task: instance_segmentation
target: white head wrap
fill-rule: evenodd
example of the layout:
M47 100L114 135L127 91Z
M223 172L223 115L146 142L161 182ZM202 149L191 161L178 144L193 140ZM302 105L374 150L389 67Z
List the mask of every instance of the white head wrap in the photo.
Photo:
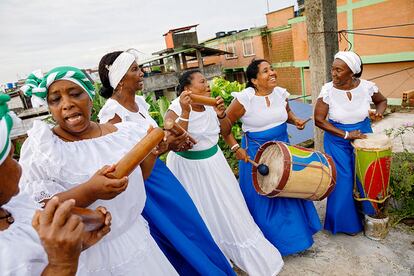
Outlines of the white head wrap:
M340 59L345 62L350 69L354 74L357 74L361 72L361 60L359 56L353 52L351 51L340 51L333 57L336 59Z
M119 83L127 72L134 61L137 61L137 50L131 49L129 49L118 56L113 63L113 64L107 67L109 72L108 75L110 84L113 89L116 89Z

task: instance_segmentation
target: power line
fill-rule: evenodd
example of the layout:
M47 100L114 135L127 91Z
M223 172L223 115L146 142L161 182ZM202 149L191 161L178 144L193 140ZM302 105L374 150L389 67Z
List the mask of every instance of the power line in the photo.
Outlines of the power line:
M396 36L392 35L374 34L362 33L350 31L344 30L340 30L342 31L338 31L338 33L345 33L359 35L372 36L377 37L390 38L407 39L414 39L414 36Z
M386 93L388 94L383 96L387 97L392 94L403 85L411 78L413 77L409 74L409 75L404 81L399 84L401 85L399 85L389 93Z
M392 25L376 27L364 28L352 29L348 29L345 31L354 31L371 30L381 29L392 28L399 27L410 26L414 25L414 23L405 23L407 24Z
M412 69L414 69L414 66L411 67L410 67L403 69L399 70L389 73L381 75L368 79L367 80L371 81L377 79L387 76L391 75L404 71Z
M385 26L371 27L367 28L349 29L345 29L337 31L331 31L313 32L308 34L314 34L333 33L337 33L341 35L345 34L350 34L361 35L379 37L387 38L408 39L414 39L414 36L399 36L395 35L377 34L376 34L357 32L360 31L376 30L380 29L395 28L399 27L414 26L414 23L404 23L406 24L389 25ZM350 43L349 40L348 43Z

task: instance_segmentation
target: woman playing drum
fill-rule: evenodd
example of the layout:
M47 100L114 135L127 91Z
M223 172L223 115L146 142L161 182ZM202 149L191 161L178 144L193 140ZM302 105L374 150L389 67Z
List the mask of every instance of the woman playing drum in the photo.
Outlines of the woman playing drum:
M130 150L146 133L132 123L119 124L115 127L111 124L100 124L90 121L94 87L82 71L73 67L58 67L51 70L43 79L39 86L43 92L56 125L52 128L43 121L35 121L22 148L20 163L23 169L23 175L19 185L23 190L29 193L39 202L44 202L57 194L60 200L75 199L76 205L81 207L103 205L110 210L113 216L111 232L99 243L82 254L79 263L83 266L78 275L176 275L176 272L150 235L145 219L141 215L146 199L143 176L149 175L155 161L155 155L151 154L127 177L119 179L111 179L105 175L115 170L114 166L104 166L108 164L114 164Z
M151 233L161 248L180 274L212 274L216 275L225 274L234 274L225 257L215 243L194 204L182 185L161 160L157 159L152 173L145 181L147 200L143 211L143 215L149 223ZM133 51L118 51L104 55L99 64L99 73L103 86L100 92L102 96L108 99L99 114L101 123L108 122L115 124L122 122L135 122L144 132L150 127L156 127L157 123L151 118L148 110L149 106L141 95L136 97L135 93L143 88L143 74L138 65ZM173 140L171 134L167 140L169 148L176 150L187 150L190 146L185 135Z
M341 232L353 235L363 230L362 221L353 198L354 168L354 156L351 141L355 139L365 138L364 133L372 133L369 116L375 121L381 119L387 106L387 99L379 92L375 83L361 79L362 69L362 63L360 57L352 51L338 52L335 56L331 71L332 81L323 86L316 104L314 115L316 125L325 131L324 138L324 144L325 152L332 156L337 170L337 180L335 188L328 198L324 228L334 234ZM371 101L376 105L376 112L369 112Z
M178 122L197 142L191 150L184 152L170 152L167 158L167 165L185 187L196 205L216 241L227 257L232 260L235 264L250 275L275 275L281 270L283 263L279 252L263 235L250 214L244 200L236 179L223 154L217 144L222 122L225 116L225 108L222 97L217 97L215 107L202 105L193 103L192 95L201 95L210 98L210 88L208 82L200 71L196 70L184 72L179 79L178 93L181 97L173 101L166 114L166 118Z
M309 248L313 243L312 235L319 231L321 226L316 210L312 202L300 199L284 198L269 198L258 194L255 190L252 183L252 165L246 162L248 158L253 159L260 146L266 142L275 140L289 143L287 132L287 122L295 124L299 129L303 129L305 121L298 119L290 109L287 100L289 93L284 89L277 86L276 73L267 60L255 60L248 67L246 71L248 82L246 90L232 94L235 98L227 109L227 123L232 124L241 118L242 128L245 134L242 140L242 149L236 142L229 131L223 135L230 135L225 138L240 161L239 164L240 186L249 209L254 219L268 240L270 240L283 255L293 254Z

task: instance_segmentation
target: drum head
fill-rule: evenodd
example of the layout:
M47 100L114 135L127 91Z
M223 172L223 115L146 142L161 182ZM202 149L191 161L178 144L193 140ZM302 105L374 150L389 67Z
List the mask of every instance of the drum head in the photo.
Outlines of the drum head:
M364 149L388 149L392 146L390 138L384 134L368 133L366 139L355 139L353 143L354 147Z
M277 189L280 182L283 176L284 170L284 155L278 143L271 143L273 144L268 144L266 148L262 151L261 156L255 161L259 164L266 164L269 168L269 175L264 176L257 172L257 183L260 189L262 194L268 194L272 193L276 189Z

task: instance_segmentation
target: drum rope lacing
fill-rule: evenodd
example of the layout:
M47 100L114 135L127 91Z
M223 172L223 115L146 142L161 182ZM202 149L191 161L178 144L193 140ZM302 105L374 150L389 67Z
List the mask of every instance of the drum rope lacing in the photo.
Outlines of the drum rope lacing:
M330 180L332 180L329 186L329 189L332 185L332 182L333 182L335 186L336 182L336 180L335 180L330 172L325 169L325 166L312 165L299 162L290 162L288 161L284 163L290 165L300 165L300 166L316 168L320 169L332 179ZM310 194L306 192L295 191L290 191L290 193L305 194ZM322 183L323 178L321 178L321 179L316 190L320 190L319 189ZM305 199L310 199L317 194L315 192L308 197ZM285 190L277 189L275 187L274 191L281 192L282 192ZM317 154L318 157L321 164L322 164L322 160L319 154ZM315 151L315 153L322 153L319 151Z
M354 199L357 201L368 201L380 204L384 203L391 195L389 195L387 191L388 196L386 196L382 199L376 200L378 199L371 199L367 197L363 198L359 197L359 194L356 181L357 179L356 172L354 175L354 194L355 192ZM369 189L367 194L369 194L372 185L375 172L378 166L380 171L382 181L382 193L383 193L389 189L385 187L384 178L384 173L382 167L379 162L375 162L374 168L371 177ZM357 168L360 175L362 175L361 169L359 165L359 163L355 162ZM380 159L379 152L383 150L375 150L377 156L377 160L379 160ZM361 183L362 188L364 191L364 183ZM355 150L355 157L357 156L357 152Z
M305 167L310 167L319 169L330 177L331 181L328 187L329 188L330 188L334 185L336 185L336 181L330 171L327 171L324 165L320 166L316 165L312 165L299 162L294 162L286 161L285 159L284 164L289 166L290 168L292 165L299 165ZM319 162L321 164L323 164L322 159L320 154L323 154L319 151L315 151L314 153L318 156ZM307 192L295 191L288 191L291 193L309 195L309 193ZM314 193L303 199L312 199L316 194L316 192L314 192ZM316 190L317 192L321 186L323 178L322 176ZM284 192L284 190L275 188L272 190L275 192ZM260 143L253 139L250 140L254 142L260 147L262 146ZM245 133L246 144L248 144L247 141L247 134ZM287 143L283 143L290 146L293 146L291 144ZM279 142L274 140L273 141L274 142ZM329 162L328 160L328 165L330 166ZM268 142L272 142L272 141L268 141Z

